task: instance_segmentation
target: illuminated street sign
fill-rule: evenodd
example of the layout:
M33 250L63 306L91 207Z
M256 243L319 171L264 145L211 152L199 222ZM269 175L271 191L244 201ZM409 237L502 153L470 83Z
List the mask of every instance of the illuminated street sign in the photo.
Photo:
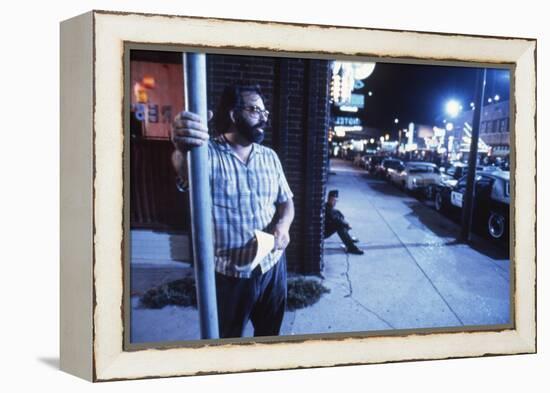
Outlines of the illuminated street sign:
M335 122L334 123L335 125L344 126L359 126L363 123L361 123L361 119L356 117L349 117L339 116L335 118Z

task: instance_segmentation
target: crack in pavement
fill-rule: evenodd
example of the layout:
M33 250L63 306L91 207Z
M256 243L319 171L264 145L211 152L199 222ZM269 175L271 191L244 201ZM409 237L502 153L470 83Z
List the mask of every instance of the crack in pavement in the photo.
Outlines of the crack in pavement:
M369 313L373 315L385 324L390 328L393 329L397 329L392 324L383 318L375 312L364 305L356 299L352 297L351 299L359 306Z
M349 275L350 264L349 259L349 255L346 251L345 257L346 255L346 270L345 275L348 285L348 287L349 293L343 297L352 297L353 291L352 284Z
M345 298L349 298L356 304L364 310L377 318L391 329L397 329L393 325L382 317L380 315L363 304L360 301L353 297L353 288L351 280L349 275L350 265L349 255L346 251L345 255L346 259L346 268L345 275L347 283L348 294L344 295ZM325 281L330 281L329 279ZM326 280L321 280L324 281Z
M373 315L381 321L392 329L395 329L395 327L375 312L367 307L368 306L363 305L360 301L353 297L353 289L350 277L349 278L350 263L349 259L349 255L350 254L346 253L346 270L345 274L347 282L348 282L349 294L344 296L352 299L356 304L369 313Z

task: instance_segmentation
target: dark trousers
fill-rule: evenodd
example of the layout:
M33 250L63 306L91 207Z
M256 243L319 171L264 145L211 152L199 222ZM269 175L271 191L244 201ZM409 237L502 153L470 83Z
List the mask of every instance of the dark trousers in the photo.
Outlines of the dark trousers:
M325 230L325 238L329 237L336 232L337 232L340 238L345 245L348 249L351 248L355 247L354 243L349 232L349 231L345 225L341 224L335 224L337 225L328 226Z
M218 317L220 338L242 337L247 323L250 318L254 328L254 336L275 336L279 334L285 310L287 289L286 260L284 256L267 272L262 274L259 267L254 271L251 278L236 278L216 273L216 282Z

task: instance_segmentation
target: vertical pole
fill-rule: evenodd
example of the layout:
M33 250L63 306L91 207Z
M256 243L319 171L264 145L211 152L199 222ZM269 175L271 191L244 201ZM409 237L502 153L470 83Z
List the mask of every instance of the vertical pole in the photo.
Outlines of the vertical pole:
M476 93L474 115L472 127L472 131L470 149L468 160L467 187L465 192L462 213L462 218L461 239L466 242L470 241L472 217L474 205L475 181L475 174L477 163L478 148L479 134L485 91L487 69L485 68L478 71L476 87Z
M201 339L214 339L219 337L215 282L211 196L209 178L208 146L204 144L203 146L193 148L188 152L191 216L191 223L197 296L200 324ZM206 72L205 54L183 53L183 66L186 109L199 115L203 123L207 125Z

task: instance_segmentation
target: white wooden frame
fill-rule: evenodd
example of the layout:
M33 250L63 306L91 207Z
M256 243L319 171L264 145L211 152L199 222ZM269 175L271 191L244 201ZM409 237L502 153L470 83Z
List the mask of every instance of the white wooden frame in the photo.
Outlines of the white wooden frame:
M128 14L94 11L63 22L61 26L61 349L61 369L93 381L230 372L373 363L408 360L527 353L536 352L536 255L535 242L536 220L536 40L380 30L361 28L318 26L158 15ZM128 351L123 350L123 223L123 58L125 42L179 45L195 47L251 49L300 53L305 55L322 54L413 59L420 61L455 61L512 65L515 106L513 129L521 133L521 138L512 133L513 173L511 225L514 293L514 328L497 331L438 333L366 338L308 339L302 342L260 342Z

